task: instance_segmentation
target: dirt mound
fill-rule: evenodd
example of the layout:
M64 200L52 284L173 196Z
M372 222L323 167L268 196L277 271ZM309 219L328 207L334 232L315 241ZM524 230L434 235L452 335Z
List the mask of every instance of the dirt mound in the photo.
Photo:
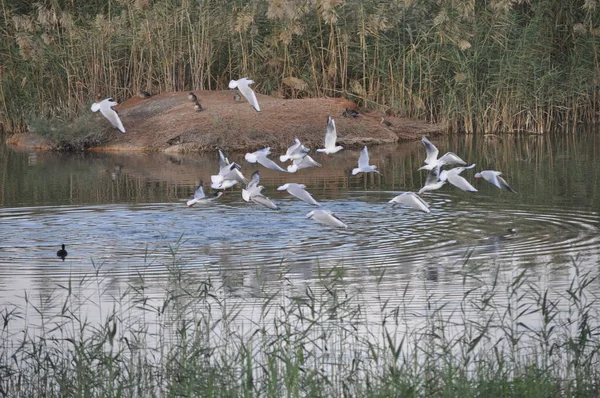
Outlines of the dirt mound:
M106 123L109 140L101 145L91 149L111 151L119 150L185 152L214 150L218 148L231 152L254 150L268 146L277 151L284 149L293 143L294 137L298 137L307 147L316 148L323 146L327 117L331 115L335 120L338 133L338 144L349 148L415 139L443 131L440 126L412 120L385 116L385 124L381 122L382 113L376 112L369 114L362 113L357 117L343 117L346 108L357 110L355 103L342 99L294 99L286 100L258 94L257 96L262 112L257 112L242 98L239 102L235 100L233 90L219 91L194 91L205 111L197 112L194 108L194 103L188 99L188 92L175 92L158 94L147 98L133 97L114 108L119 114L127 132L123 135L115 129L98 113L98 123ZM13 138L13 143L20 144L17 140Z

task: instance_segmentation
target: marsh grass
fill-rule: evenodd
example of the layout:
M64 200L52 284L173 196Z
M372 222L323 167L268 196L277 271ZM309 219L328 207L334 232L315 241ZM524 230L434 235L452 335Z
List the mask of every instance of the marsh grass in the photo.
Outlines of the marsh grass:
M450 298L440 295L427 284L397 286L388 282L384 271L376 277L377 291L368 293L346 279L343 265L317 269L318 279L312 284L298 284L285 269L277 280L268 280L259 268L246 292L233 289L223 274L197 271L177 257L178 243L169 248L172 259L166 264L151 262L148 267L163 266L167 273L156 277L142 269L121 290L111 285L111 272L96 264L92 274L71 276L66 283L40 292L38 297L26 292L24 306L6 306L0 313L2 319L0 361L0 395L13 397L60 396L110 397L133 396L321 396L325 397L350 396L598 396L600 342L598 335L597 271L585 271L574 260L568 288L557 291L530 277L527 269L515 271L509 278L499 270L470 264L468 259L454 274L462 283L462 294ZM416 288L425 300L415 303Z
M49 139L55 146L57 150L83 150L101 144L106 138L106 126L102 123L98 123L97 115L87 113L80 116L73 120L68 121L57 117L47 119L40 117L34 117L29 121L28 130L33 133Z
M144 90L155 92L226 88L229 79L247 75L255 79L257 92L295 97L346 97L369 109L378 108L397 115L446 123L450 129L470 132L525 131L543 133L565 123L593 122L598 120L600 9L595 0L564 3L552 0L534 2L495 0L486 2L460 1L381 2L376 0L316 1L262 0L247 3L234 1L164 1L126 0L103 2L24 2L20 0L1 1L0 23L5 39L0 42L0 120L3 131L22 131L33 114L48 114L70 120L85 112L97 94L122 101Z

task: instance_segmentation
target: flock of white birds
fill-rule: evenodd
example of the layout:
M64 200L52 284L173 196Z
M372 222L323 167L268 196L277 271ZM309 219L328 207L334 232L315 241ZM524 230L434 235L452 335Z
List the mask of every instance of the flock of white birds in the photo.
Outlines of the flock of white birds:
M425 184L418 192L404 192L388 201L393 205L401 204L426 213L430 212L429 206L421 197L425 192L438 189L448 183L464 191L478 191L467 180L460 175L465 170L474 168L475 164L469 165L453 152L449 152L438 158L439 150L425 137L421 138L426 151L425 165L418 169L430 171ZM219 173L211 176L211 188L219 191L213 196L207 196L204 192L202 180L192 199L187 201L189 208L198 203L210 203L222 196L221 191L239 184L243 184L242 197L246 202L252 202L277 211L279 207L262 193L264 186L260 185L260 173L256 170L249 180L242 175L240 165L230 161L219 149ZM285 169L268 157L271 152L269 147L245 154L245 160L250 163L258 163L267 168L286 173L294 173L302 169L322 166L309 155L310 149L303 145L296 137L295 141L279 159L281 163L292 161ZM94 112L99 111L118 130L125 134L125 129L116 111L111 108L118 104L111 97L94 103L90 109ZM344 147L336 145L337 133L334 119L329 115L325 134L324 147L316 150L331 155L339 152ZM256 111L261 112L255 93L249 86L255 82L246 78L230 81L229 88L238 90ZM306 217L320 223L335 227L348 228L347 224L343 222L331 211L324 209L317 209L308 213ZM291 195L313 206L321 206L306 189L305 184L287 183L277 188L280 191L286 191ZM516 193L501 176L501 172L490 170L484 170L473 175L477 179L482 178L499 188ZM360 153L357 167L352 170L352 175L372 172L380 174L375 165L371 165L366 145ZM459 165L444 171L443 168L450 165ZM194 94L190 93L198 106L202 110Z

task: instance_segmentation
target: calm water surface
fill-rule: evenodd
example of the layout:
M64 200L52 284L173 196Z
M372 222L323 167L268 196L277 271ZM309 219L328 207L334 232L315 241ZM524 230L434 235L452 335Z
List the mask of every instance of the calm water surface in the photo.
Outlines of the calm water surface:
M592 133L545 136L460 137L432 139L442 154L452 150L478 169L498 169L519 194L515 195L473 178L474 169L462 173L480 192L466 193L448 185L423 197L432 206L429 214L386 203L400 191L417 191L425 182L426 172L416 171L426 157L420 141L370 148L371 164L376 164L383 175L349 175L356 163L359 150L346 150L334 155L313 157L324 165L321 169L302 170L295 174L278 173L259 167L264 193L281 206L277 212L242 201L239 187L235 187L210 206L185 207L200 180L208 181L218 170L216 152L204 155L130 154L74 154L27 152L0 146L0 306L22 303L26 294L40 297L64 283L70 276L88 275L99 267L109 275L102 287L117 294L141 273L156 284L153 291L151 283L147 294L161 296L160 284L166 279L173 249L187 269L218 276L231 294L241 299L251 297L258 278L274 279L283 272L298 286L315 283L320 270L343 265L347 283L359 285L365 295L411 289L413 306L418 307L424 291L432 291L449 301L462 292L462 280L455 274L467 261L485 270L498 267L508 275L527 267L547 285L560 289L569 283L573 260L590 267L600 266L600 135ZM313 207L275 189L286 182L304 183L318 201L350 226L345 230L322 226L304 218ZM228 153L230 160L239 162L246 177L258 168L243 161L243 154ZM66 244L69 255L63 263L55 256L62 243Z

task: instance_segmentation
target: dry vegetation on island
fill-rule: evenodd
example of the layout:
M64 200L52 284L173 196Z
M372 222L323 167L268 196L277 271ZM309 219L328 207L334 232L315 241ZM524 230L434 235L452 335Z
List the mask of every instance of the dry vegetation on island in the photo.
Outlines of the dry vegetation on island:
M598 119L600 10L597 0L565 1L445 1L271 0L214 2L209 0L155 1L145 0L43 1L4 0L0 5L1 48L0 125L5 132L25 131L32 120L59 120L68 125L84 115L97 94L111 96L121 102L137 95L142 90L158 93L224 89L230 79L248 75L256 81L256 92L278 98L346 98L367 110L377 109L395 116L440 123L459 131L515 131L546 132L567 122L594 122Z

